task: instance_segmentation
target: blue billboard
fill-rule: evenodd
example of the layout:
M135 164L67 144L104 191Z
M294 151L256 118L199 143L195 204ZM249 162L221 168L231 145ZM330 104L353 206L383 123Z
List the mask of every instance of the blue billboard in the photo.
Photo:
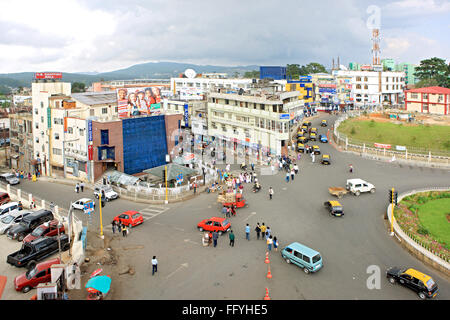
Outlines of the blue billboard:
M287 78L286 67L278 66L260 66L260 79L270 78L276 80L286 80Z

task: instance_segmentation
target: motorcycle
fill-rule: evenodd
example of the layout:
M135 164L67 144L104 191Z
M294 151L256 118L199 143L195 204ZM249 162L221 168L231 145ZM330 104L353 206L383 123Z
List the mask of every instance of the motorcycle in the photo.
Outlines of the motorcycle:
M257 184L259 185L254 185L253 188L253 192L256 193L260 191L261 189L261 185Z

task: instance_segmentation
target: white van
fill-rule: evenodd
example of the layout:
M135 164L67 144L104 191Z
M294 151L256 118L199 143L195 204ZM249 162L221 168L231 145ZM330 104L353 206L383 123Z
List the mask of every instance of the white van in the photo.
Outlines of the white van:
M94 194L97 200L101 195L103 191L107 202L111 200L116 199L119 197L118 193L113 190L111 186L107 185L102 185L94 188Z
M19 203L17 202L9 202L0 206L0 216L2 216L7 213L11 211L16 209L20 210L19 207Z
M373 193L377 190L376 189L374 185L365 181L361 179L348 179L346 185L346 189L354 194L355 195L359 197L360 193L367 192Z

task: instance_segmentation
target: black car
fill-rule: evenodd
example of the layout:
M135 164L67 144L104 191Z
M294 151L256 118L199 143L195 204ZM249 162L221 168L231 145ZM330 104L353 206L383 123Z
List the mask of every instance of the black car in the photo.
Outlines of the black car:
M7 236L9 239L21 241L30 233L37 227L43 223L50 221L54 219L52 212L48 210L42 209L30 214L23 218L20 223L10 228L7 233Z
M387 277L390 283L394 284L397 282L404 286L405 286L416 292L421 299L433 298L437 295L438 291L438 286L431 277L416 270L411 268L403 268L393 267L387 270Z
M343 206L337 201L328 201L324 203L325 208L329 211L330 215L337 216L335 217L340 217L344 215L344 213Z

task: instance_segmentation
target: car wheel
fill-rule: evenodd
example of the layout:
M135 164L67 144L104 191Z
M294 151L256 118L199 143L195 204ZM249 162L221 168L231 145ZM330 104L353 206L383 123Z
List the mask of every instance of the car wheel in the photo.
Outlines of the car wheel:
M67 251L70 247L70 244L68 243L63 246L63 251Z
M360 194L360 191L356 191L355 194L357 196L361 195Z
M222 231L218 231L218 234L221 235L222 235L223 232Z
M109 198L106 198L105 201L108 202L109 202Z
M26 287L22 288L22 292L25 293L29 292L32 288L29 286L24 286Z
M18 236L18 241L23 241L24 237L24 235L20 234Z
M29 261L27 265L27 269L29 270L33 269L36 265L36 262L34 260L30 260L32 261Z
M391 284L395 284L396 281L395 280L393 277L389 277L389 279L388 279Z
M285 259L287 264L290 264L291 262L289 258L287 258Z
M426 299L426 296L424 292L419 292L418 294L419 298L423 300Z
M130 228L134 227L133 226L131 222L128 224L129 229Z
M201 226L199 229L200 233L201 232L204 230Z
M305 267L304 269L303 269L306 274L309 274L310 273L309 269Z
M99 199L99 196L97 195L94 196L96 197L94 198Z
M375 188L372 188L370 191L370 193L375 193Z

